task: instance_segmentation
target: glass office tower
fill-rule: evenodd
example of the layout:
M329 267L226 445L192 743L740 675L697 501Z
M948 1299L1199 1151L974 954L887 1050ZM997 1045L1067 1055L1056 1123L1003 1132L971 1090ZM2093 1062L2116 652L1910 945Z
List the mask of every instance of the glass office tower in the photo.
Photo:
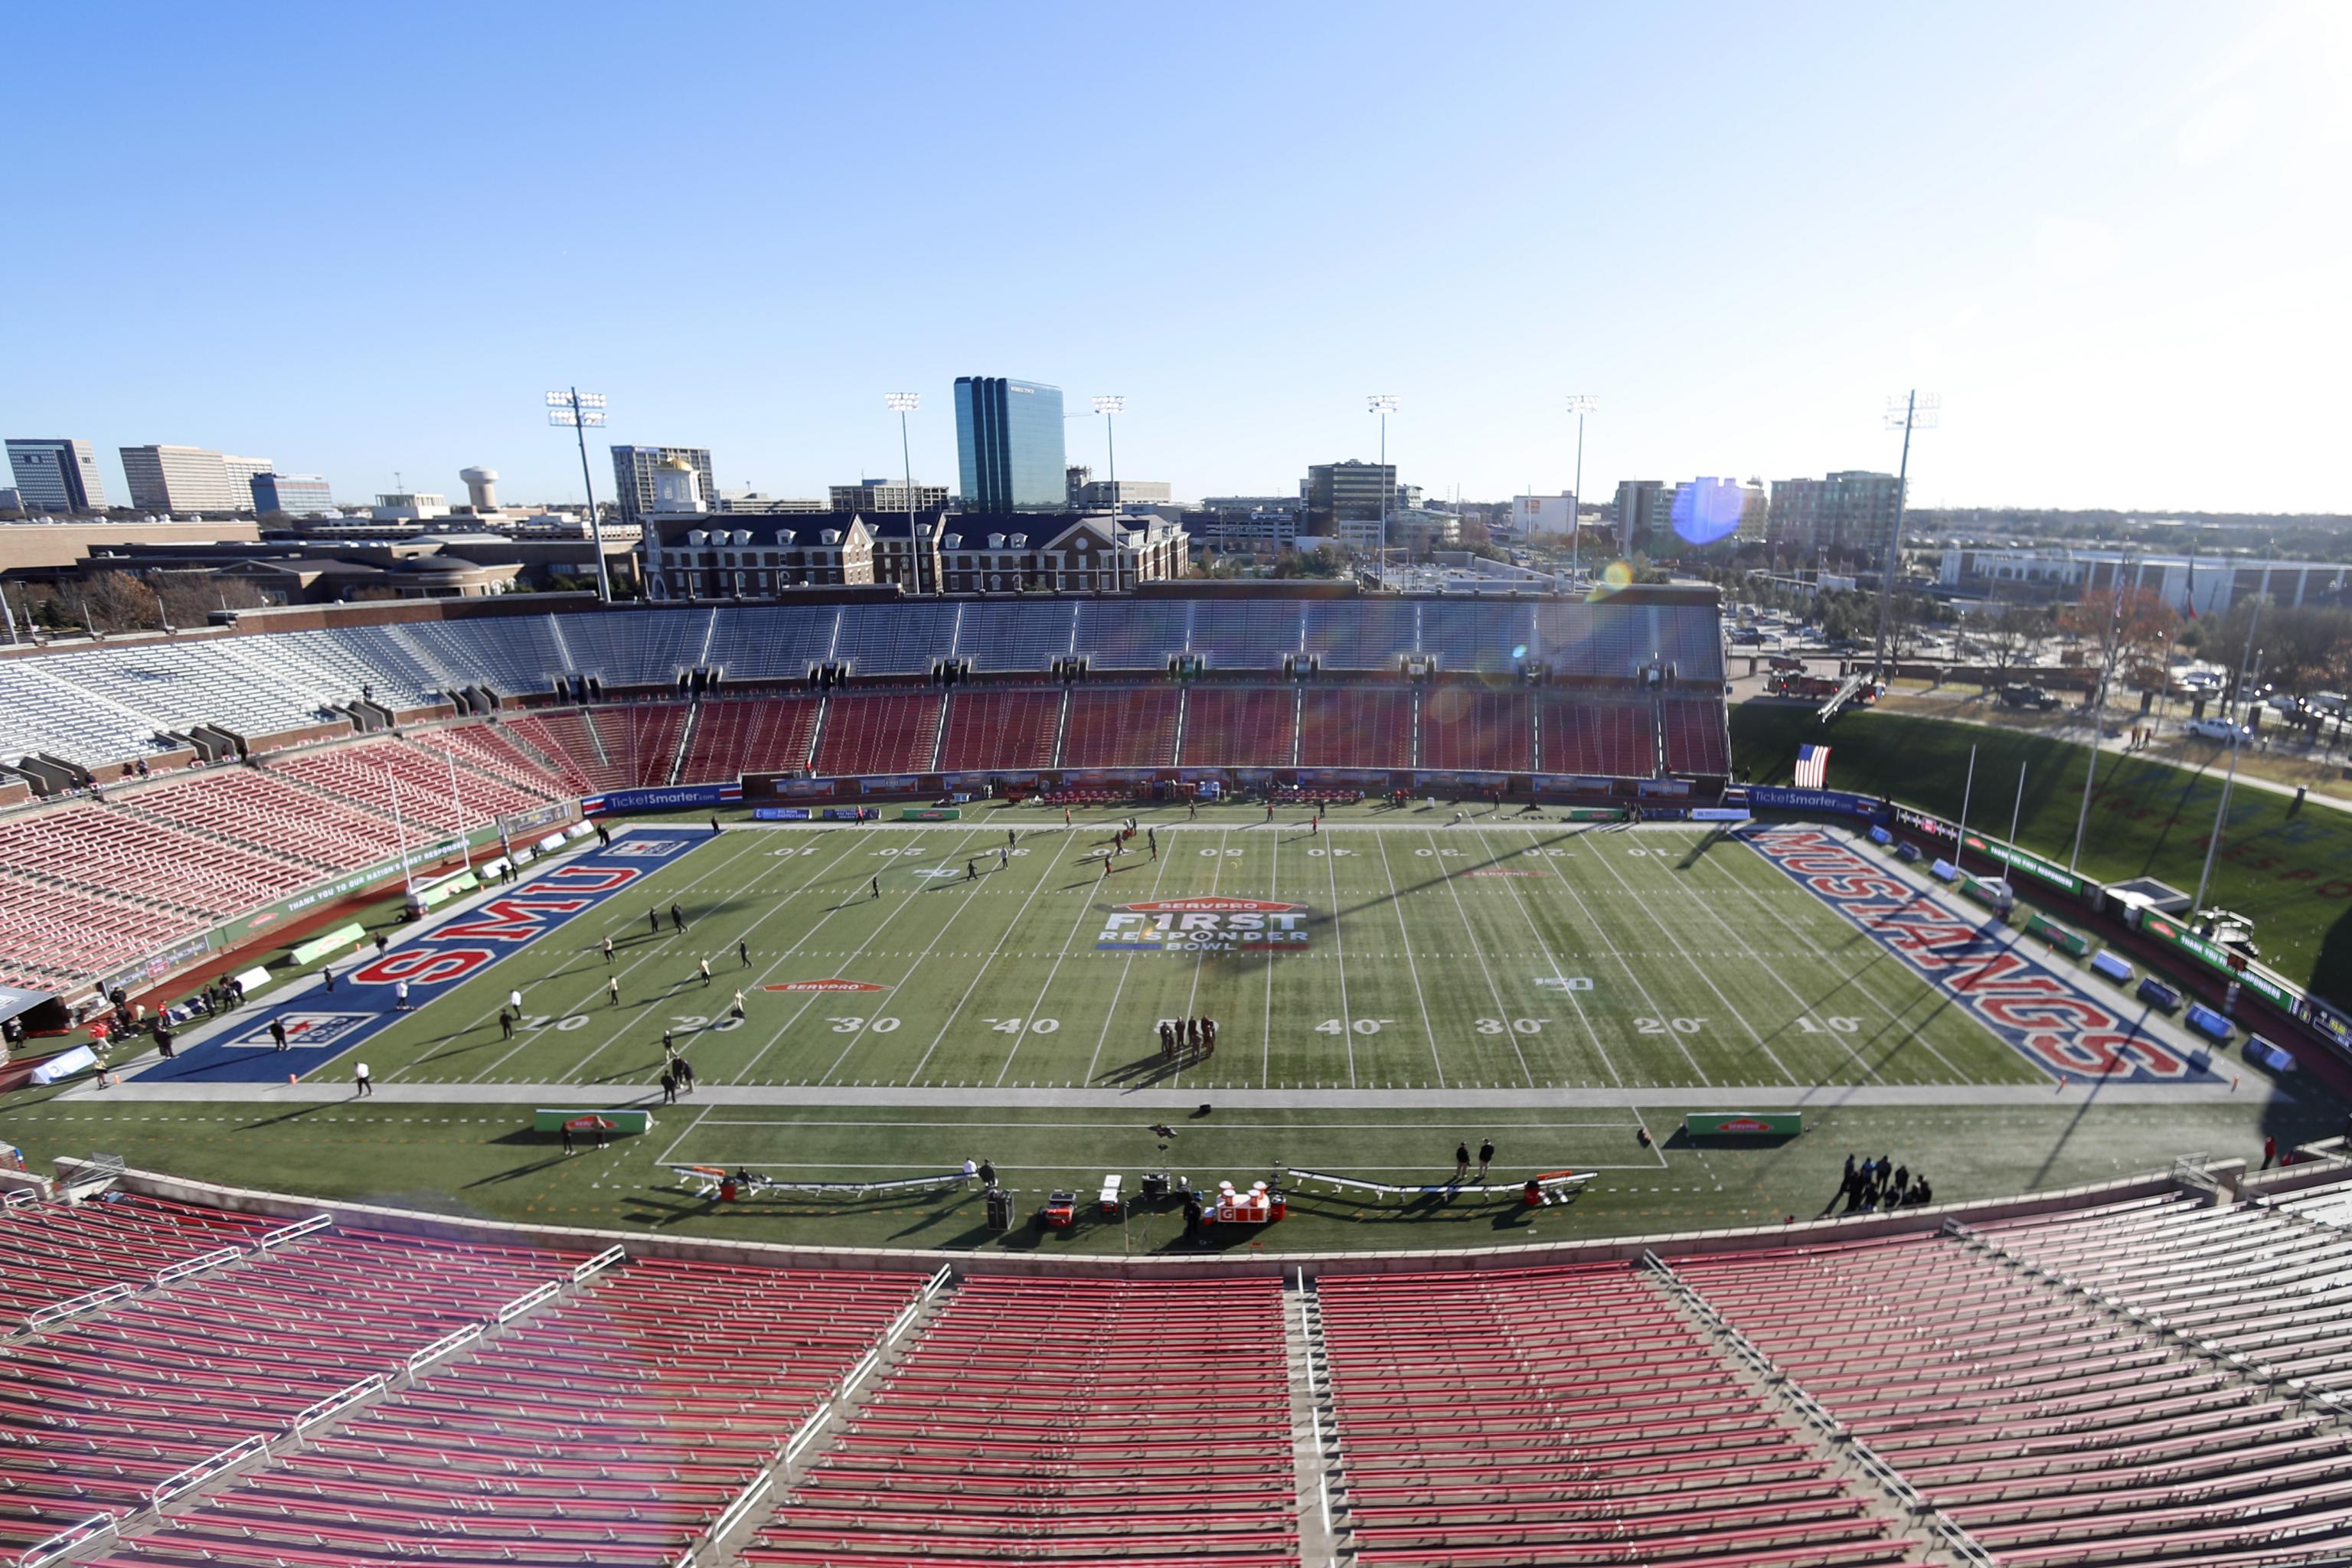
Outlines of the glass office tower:
M1057 387L1000 377L966 376L957 379L955 389L961 503L966 512L1059 511L1066 509L1063 398Z

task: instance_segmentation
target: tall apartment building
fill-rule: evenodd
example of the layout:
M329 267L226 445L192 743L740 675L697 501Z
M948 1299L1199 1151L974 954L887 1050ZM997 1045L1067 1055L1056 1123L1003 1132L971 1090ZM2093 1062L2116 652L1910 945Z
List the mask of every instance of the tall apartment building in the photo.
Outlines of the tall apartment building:
M684 460L698 476L698 493L707 499L719 497L709 448L615 445L611 447L619 520L625 523L640 523L656 507L658 477L664 464L673 459Z
M277 512L297 517L335 510L330 484L321 477L314 475L283 475L267 471L254 475L249 482L255 509L257 514Z
M107 503L93 448L89 442L72 438L10 438L5 443L11 475L24 508L31 512L102 512Z
M1058 387L1001 377L962 376L954 383L962 510L969 512L1064 511L1067 505L1063 395Z
M1397 488L1395 466L1351 460L1310 466L1300 490L1310 533L1337 534L1339 522L1373 521L1411 504Z
M1777 481L1771 487L1766 537L1772 550L1798 558L1812 559L1826 555L1858 555L1875 559L1882 552L1902 505L1902 483L1894 475L1867 471L1841 471L1819 479L1797 479Z
M836 512L856 512L868 515L942 510L947 506L948 487L919 483L910 489L903 481L862 479L856 484L828 486L830 510Z
M1661 480L1620 481L1615 493L1614 510L1619 549L1629 554L1637 551L1645 551L1653 537L1663 531L1670 531L1673 487Z
M215 450L184 446L151 445L121 447L120 453L133 507L146 510L170 512L236 512L255 510L251 480L255 474L273 471L274 466L268 458L233 458Z

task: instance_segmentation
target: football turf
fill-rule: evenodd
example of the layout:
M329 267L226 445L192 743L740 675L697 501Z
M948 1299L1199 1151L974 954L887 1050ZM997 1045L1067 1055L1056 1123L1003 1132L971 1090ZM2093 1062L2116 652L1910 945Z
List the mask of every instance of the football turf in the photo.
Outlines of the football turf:
M2280 1089L2245 1067L2245 1091L2062 1087L1744 841L1696 825L1602 827L1422 805L1347 808L1313 831L1301 812L1142 810L1151 832L1101 868L1112 821L989 805L953 824L819 828L652 819L639 832L687 844L637 884L515 949L292 1086L176 1084L11 1098L0 1129L36 1159L100 1151L205 1180L526 1221L827 1245L1165 1250L1179 1228L1164 1206L1045 1236L1024 1219L1052 1187L1091 1197L1104 1173L1172 1170L1209 1184L1309 1168L1407 1185L1450 1176L1454 1143L1494 1138L1502 1178L1568 1167L1597 1173L1593 1187L1562 1208L1420 1196L1371 1204L1306 1184L1282 1225L1218 1245L1327 1249L1468 1245L1762 1223L1817 1211L1846 1152L1887 1153L1935 1177L1941 1198L1983 1197L2161 1167L2179 1152L2242 1153L2337 1131L2339 1110L2315 1083ZM729 1205L698 1195L672 1165L749 1166L778 1180L857 1182L951 1169L966 1158L994 1160L1025 1217L1009 1237L988 1234L971 1190L875 1197L775 1194ZM698 1091L655 1111L653 1130L570 1158L530 1125L531 1108L656 1103L665 1029L698 1068ZM1811 1103L1796 1139L1692 1141L1679 1130L1685 1111L1758 1110L1818 1085L1877 1093L1881 1102ZM1156 1021L1203 1015L1221 1022L1215 1057L1178 1065L1160 1057ZM364 1057L388 1099L352 1100L352 1057ZM510 988L523 992L525 1019L510 1039L497 1020ZM784 989L821 981L876 989Z
M1217 1089L1294 1087L1377 1089L2035 1083L2046 1079L1738 840L1694 827L1620 830L1501 818L1453 826L1443 810L1429 826L1159 826L1103 869L1108 826L1010 828L1019 813L932 827L732 830L454 988L367 1044L377 1083L570 1084L615 1093L653 1088L667 1031L705 1085ZM1180 1064L1160 1057L1158 1020L1206 1016L1219 1023L1214 1057ZM497 1016L515 988L526 1016L509 1039ZM675 901L689 923L682 934L666 918ZM828 983L872 989L774 990Z

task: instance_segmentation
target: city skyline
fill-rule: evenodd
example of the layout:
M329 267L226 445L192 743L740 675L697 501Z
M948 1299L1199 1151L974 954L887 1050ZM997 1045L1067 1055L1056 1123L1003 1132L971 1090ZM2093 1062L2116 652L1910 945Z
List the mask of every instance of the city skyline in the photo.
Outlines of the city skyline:
M317 210L303 251L260 249L204 181L141 190L167 249L105 231L53 237L22 225L0 268L18 300L2 341L28 374L0 394L0 427L86 438L103 455L154 440L274 454L359 496L490 462L517 497L577 501L576 455L534 418L543 386L577 380L612 395L612 442L709 447L718 488L799 497L902 469L886 390L926 394L908 427L918 479L954 482L953 378L977 366L1060 385L1073 412L1119 393L1119 468L1192 495L1286 492L1310 464L1377 457L1365 395L1394 394L1388 458L1430 494L1496 498L1570 489L1573 391L1600 396L1587 425L1586 498L1635 477L1893 471L1884 399L1914 384L1944 394L1946 420L1913 449L1914 505L2331 511L2335 366L2352 354L2352 313L2330 275L2352 232L2338 190L2352 162L2352 9L2321 5L2163 5L1901 14L1830 5L1783 16L1706 7L1496 9L1471 26L1402 5L1255 13L1243 48L1215 15L986 17L926 5L914 17L719 8L681 16L664 40L708 77L696 116L672 116L656 93L598 100L583 153L546 133L541 88L609 74L610 11L555 30L498 8L333 13L314 28L153 10L134 28L71 8L17 18L23 53L101 61L112 84L107 115L81 113L67 80L20 83L23 155L105 190L132 184L166 135L179 160L302 190ZM302 136L261 101L179 112L185 73L227 63L339 84ZM883 195L934 237L919 247L810 245L820 214ZM1150 116L1087 114L1071 90L1108 58ZM459 124L404 110L393 87L422 81L481 106ZM1108 201L1137 215L1143 244L1093 244L1085 213ZM954 84L998 79L991 135L970 137ZM626 237L672 219L651 192L685 189L696 225L643 247ZM1067 460L1106 471L1101 418L1068 420ZM300 361L233 352L254 327L309 345ZM783 57L802 73L782 100L753 89ZM884 76L907 89L879 111L867 89ZM425 243L375 243L392 216Z

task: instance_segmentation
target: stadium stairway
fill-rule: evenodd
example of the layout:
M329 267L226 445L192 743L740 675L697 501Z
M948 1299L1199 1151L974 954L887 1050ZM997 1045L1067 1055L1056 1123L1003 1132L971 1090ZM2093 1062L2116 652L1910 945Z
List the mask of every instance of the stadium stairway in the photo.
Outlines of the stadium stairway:
M1840 1435L1883 1487L1967 1562L2042 1568L2097 1564L2315 1561L2352 1545L2352 1486L2341 1468L2352 1447L2351 1406L2327 1384L2352 1370L2342 1306L2352 1236L2305 1237L2257 1207L2177 1194L2090 1210L1841 1246L1649 1260L1740 1357L1769 1374L1818 1427Z
M1347 1531L1347 1492L1345 1473L1338 1447L1338 1422L1332 1401L1329 1357L1322 1331L1321 1304L1316 1283L1299 1271L1288 1288L1292 1309L1286 1311L1292 1392L1293 1450L1302 1504L1297 1511L1302 1563L1337 1562L1342 1550L1354 1553ZM1315 1506L1303 1506L1310 1497Z
M1975 1542L1925 1504L1916 1489L1735 1327L1695 1285L1653 1251L1644 1253L1642 1266L1677 1314L1717 1352L1726 1370L1750 1394L1780 1415L1782 1426L1812 1458L1828 1465L1827 1473L1842 1478L1896 1536L1937 1538L1948 1561L1985 1568L1992 1561Z

